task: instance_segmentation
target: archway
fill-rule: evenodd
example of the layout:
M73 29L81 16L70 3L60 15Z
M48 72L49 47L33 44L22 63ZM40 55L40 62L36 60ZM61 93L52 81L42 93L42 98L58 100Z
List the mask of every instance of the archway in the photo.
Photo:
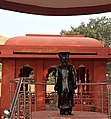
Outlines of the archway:
M56 66L54 65L49 68L48 69L46 77L47 78L46 83L48 83L49 83L49 85L47 84L46 85L46 95L45 99L46 97L45 103L49 105L52 103L56 105L57 101L56 103L57 99L57 96L54 89L55 84L56 80L55 81L56 77L55 79ZM50 85L50 84L51 84L52 85ZM49 106L49 108L50 108L50 107Z
M28 77L33 79L34 75L33 72L33 68L31 68L31 66L27 64L23 66L20 70L20 72L18 77ZM28 91L28 84L25 84L26 91ZM21 91L23 91L23 83L20 90Z
M80 93L82 91L84 93L89 93L89 89L90 91L89 86L90 85L85 85L85 83L90 83L90 78L89 71L88 67L87 69L85 65L81 64L77 70L77 79L78 83L82 83L84 85L79 85L77 89L77 93Z

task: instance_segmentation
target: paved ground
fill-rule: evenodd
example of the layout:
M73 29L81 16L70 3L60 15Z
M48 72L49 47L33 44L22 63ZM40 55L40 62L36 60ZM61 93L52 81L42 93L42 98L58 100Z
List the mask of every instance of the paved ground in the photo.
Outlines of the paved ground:
M107 115L95 112L91 112L77 111L73 112L73 115L67 116L61 116L58 111L36 111L38 112L33 112L32 115L32 119L108 119Z

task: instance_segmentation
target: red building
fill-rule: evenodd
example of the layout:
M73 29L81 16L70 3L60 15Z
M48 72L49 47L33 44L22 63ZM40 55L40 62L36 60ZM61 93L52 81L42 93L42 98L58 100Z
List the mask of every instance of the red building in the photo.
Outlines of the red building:
M95 39L83 37L84 36L64 35L40 35L28 34L25 36L20 36L11 38L7 40L5 44L0 46L0 59L3 67L2 68L2 84L1 101L1 105L2 111L6 108L10 107L9 85L11 80L16 78L19 77L20 69L25 65L30 65L31 68L33 68L34 78L36 82L45 82L47 71L50 66L54 65L59 64L59 59L57 53L63 51L67 51L71 53L70 58L70 63L74 64L75 67L77 71L78 81L84 83L93 82L97 83L106 80L106 65L111 59L111 49L107 47L105 47L102 43ZM43 93L42 95L37 97L37 103L45 103L45 101L39 99L46 95ZM85 90L89 90L87 87ZM92 90L97 90L96 88ZM81 89L78 89L78 93L79 91ZM43 88L45 87L41 87L41 89Z

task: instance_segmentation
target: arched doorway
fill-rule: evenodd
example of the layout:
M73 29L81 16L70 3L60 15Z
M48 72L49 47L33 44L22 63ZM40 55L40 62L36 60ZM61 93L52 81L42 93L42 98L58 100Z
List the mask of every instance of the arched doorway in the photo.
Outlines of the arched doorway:
M46 83L50 83L48 84L46 84L46 98L45 96L46 100L45 101L46 105L50 105L45 107L47 108L45 109L48 109L49 107L49 109L53 107L50 107L52 103L54 109L55 105L56 107L57 101L57 94L56 94L54 89L56 80L55 75L56 70L56 66L54 65L52 66L49 68L48 69L46 77L47 78Z
M31 66L27 64L23 66L20 70L20 72L18 77L26 77L34 79L32 78L34 78L33 69L32 67L31 69ZM26 91L28 91L28 84L25 84ZM23 83L20 90L23 91Z
M90 91L89 86L90 85L85 85L85 83L90 83L90 79L89 70L85 65L81 64L77 70L77 79L78 83L82 83L84 85L79 85L77 89L77 93L81 93L81 91L84 93L89 93L89 89Z
M32 69L31 66L27 64L23 66L20 70L19 77L28 77L32 76L33 67Z

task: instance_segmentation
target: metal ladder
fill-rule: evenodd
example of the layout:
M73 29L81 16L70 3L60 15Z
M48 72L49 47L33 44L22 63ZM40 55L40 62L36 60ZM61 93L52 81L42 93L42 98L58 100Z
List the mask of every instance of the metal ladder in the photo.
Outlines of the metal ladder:
M10 114L11 115L6 115L5 114L4 119L31 119L31 93L30 89L31 90L29 86L29 91L26 91L25 86L25 84L29 84L30 82L28 78L20 77L22 78L18 78L12 81L17 82L17 85L13 99L11 103L11 106L9 110ZM23 83L23 90L21 93L20 89L22 85Z
M32 104L31 99L31 90L29 86L29 91L26 91L25 86L25 84L30 84L30 80L26 79L24 80L23 81L23 92L20 92L19 95L17 105L16 115L16 119L31 119L31 102Z

